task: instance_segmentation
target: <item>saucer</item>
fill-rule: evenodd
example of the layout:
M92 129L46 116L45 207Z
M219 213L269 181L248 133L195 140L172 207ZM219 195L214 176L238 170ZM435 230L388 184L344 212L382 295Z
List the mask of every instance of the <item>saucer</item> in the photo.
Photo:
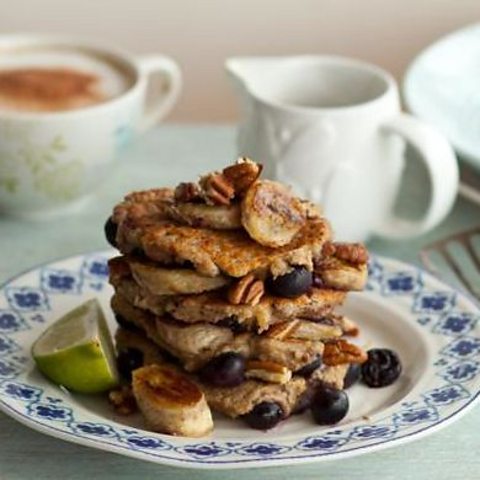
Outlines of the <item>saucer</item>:
M404 78L403 93L407 107L413 114L437 127L449 140L459 155L473 166L476 170L480 172L480 91L479 87L480 69L480 23L450 34L430 46L415 59L408 69Z

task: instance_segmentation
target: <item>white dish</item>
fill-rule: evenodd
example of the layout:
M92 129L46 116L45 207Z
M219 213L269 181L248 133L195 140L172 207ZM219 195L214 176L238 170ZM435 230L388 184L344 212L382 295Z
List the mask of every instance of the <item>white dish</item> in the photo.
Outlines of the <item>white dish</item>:
M397 351L403 362L403 374L394 385L379 389L369 389L362 385L355 385L349 391L351 407L348 416L340 423L330 428L315 426L309 414L292 417L268 433L251 430L240 422L216 417L213 436L201 439L179 438L144 431L140 416L122 417L114 415L104 396L85 396L72 394L50 383L35 368L30 356L30 346L47 325L69 310L91 297L97 297L106 311L112 330L116 325L108 306L111 289L107 282L106 258L113 252L101 252L68 258L33 269L11 280L0 289L0 409L27 426L61 439L158 463L193 468L236 468L294 464L342 458L375 451L416 439L440 429L458 418L477 402L480 391L480 331L479 312L469 300L420 270L393 260L376 258L371 261L369 286L366 292L352 295L343 309L360 324L362 330L359 342L367 347L388 347Z
M433 124L448 138L459 154L476 168L480 170L480 137L478 133L480 126L480 90L477 85L480 74L480 64L478 60L480 53L480 24L476 24L448 35L427 48L411 64L404 78L403 91L406 104L409 110L420 118Z

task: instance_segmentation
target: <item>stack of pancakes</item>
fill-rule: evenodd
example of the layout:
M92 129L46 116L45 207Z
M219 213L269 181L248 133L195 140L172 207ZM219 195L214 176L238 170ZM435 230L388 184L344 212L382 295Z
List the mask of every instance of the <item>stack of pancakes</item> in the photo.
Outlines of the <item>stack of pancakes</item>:
M333 243L330 226L315 206L297 198L283 185L258 178L262 167L247 159L240 159L236 164L202 177L198 183L183 183L172 189L158 189L132 193L116 206L106 228L107 236L122 254L109 262L110 281L115 291L111 304L119 324L116 336L117 350L138 349L143 353L143 364L169 362L174 364L200 387L210 408L232 417L245 416L263 401L278 404L285 418L300 408L312 386L324 384L341 389L350 364L365 362L366 352L349 342L346 337L358 335L358 328L352 320L333 312L344 301L348 291L363 289L367 275L367 254L363 245ZM223 381L203 374L220 358L233 352L243 359L243 369L234 380Z

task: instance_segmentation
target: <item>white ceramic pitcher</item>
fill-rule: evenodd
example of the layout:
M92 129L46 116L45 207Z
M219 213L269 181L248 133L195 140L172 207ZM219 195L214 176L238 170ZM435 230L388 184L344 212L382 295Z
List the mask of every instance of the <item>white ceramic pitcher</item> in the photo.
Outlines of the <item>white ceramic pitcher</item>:
M434 227L447 215L455 199L458 186L458 168L455 156L447 141L433 128L401 111L397 84L392 76L378 67L348 58L325 56L298 56L294 57L243 57L227 59L226 67L233 80L243 108L243 120L239 128L238 145L239 154L250 157L264 164L266 176L291 185L297 193L322 205L326 216L331 220L337 239L364 240L374 233L391 237L405 237L422 233ZM411 144L427 167L431 184L431 197L427 211L421 220L410 221L397 217L393 211L397 195L402 188L401 179L404 163L405 141Z

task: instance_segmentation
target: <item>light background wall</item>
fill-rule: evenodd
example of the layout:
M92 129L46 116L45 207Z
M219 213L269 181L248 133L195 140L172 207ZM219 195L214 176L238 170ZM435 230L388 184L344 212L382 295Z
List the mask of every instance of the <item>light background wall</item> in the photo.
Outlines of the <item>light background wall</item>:
M224 59L230 55L251 54L331 53L357 57L376 63L389 70L400 79L407 65L421 49L445 33L465 25L480 21L480 0L130 0L0 0L0 33L24 31L55 32L75 34L104 40L139 53L162 52L173 56L181 65L185 79L184 91L180 100L169 120L213 122L234 120L237 115L235 100L223 70Z

